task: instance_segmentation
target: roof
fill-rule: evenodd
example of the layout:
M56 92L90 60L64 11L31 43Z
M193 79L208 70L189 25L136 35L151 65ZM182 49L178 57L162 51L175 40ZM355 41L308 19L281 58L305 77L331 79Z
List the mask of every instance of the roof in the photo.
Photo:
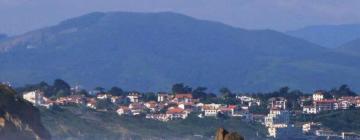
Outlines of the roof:
M129 96L140 96L140 93L136 92L132 92L127 95Z
M119 111L121 109L126 111L130 109L126 106L121 106L116 110Z
M188 98L192 99L193 97L191 93L188 93L184 94L177 94L176 93L175 98Z
M171 108L165 113L168 114L179 114L184 112L184 110L180 108Z
M283 97L273 97L268 100L269 102L278 101L285 101L287 100Z
M333 103L338 102L334 99L328 99L324 100L314 101L317 103Z
M231 109L236 109L238 107L235 105L229 105L228 108Z
M157 104L157 102L155 101L150 101L146 103L150 104Z

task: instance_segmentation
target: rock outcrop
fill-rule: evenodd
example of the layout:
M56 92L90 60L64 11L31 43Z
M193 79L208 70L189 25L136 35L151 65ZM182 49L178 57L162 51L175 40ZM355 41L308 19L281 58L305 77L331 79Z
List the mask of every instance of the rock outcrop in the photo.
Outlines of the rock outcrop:
M223 128L219 128L216 133L215 140L244 140L243 136L242 136L239 134L235 132L229 132Z
M40 118L40 113L38 109L34 107L29 103L20 98L16 97L16 93L14 90L7 86L0 84L0 139L13 140L51 140L51 135L45 128L42 124Z

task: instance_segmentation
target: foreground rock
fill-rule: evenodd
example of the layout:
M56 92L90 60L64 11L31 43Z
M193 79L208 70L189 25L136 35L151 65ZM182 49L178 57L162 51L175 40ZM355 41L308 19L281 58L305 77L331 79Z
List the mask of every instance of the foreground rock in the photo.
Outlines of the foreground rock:
M244 140L244 138L239 134L235 132L229 132L223 128L219 128L216 133L216 135L215 140Z
M51 138L50 134L44 127L41 122L40 117L40 113L38 109L34 107L29 103L19 98L15 97L15 91L10 88L10 87L0 84L0 139L3 140L50 140Z

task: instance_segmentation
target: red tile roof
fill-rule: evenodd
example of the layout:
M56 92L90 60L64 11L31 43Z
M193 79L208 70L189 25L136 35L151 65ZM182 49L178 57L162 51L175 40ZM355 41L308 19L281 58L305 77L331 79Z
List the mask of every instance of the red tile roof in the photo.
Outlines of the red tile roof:
M186 93L188 94L177 94L176 93L175 98L187 98L192 99L193 97L191 93Z
M184 112L184 110L180 108L173 108L169 109L166 113L167 114L179 114Z

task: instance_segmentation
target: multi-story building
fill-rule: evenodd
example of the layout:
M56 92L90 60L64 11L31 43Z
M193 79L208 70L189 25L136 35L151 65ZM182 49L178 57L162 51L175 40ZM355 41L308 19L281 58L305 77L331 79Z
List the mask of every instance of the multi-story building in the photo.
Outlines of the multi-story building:
M359 134L352 132L342 132L341 134L341 138L344 140L360 140L360 134Z
M102 99L100 100L107 99L108 99L112 97L112 95L111 94L101 93L97 95L97 99Z
M302 129L303 133L308 134L314 134L316 130L320 129L320 125L319 123L309 122L310 123L305 123L302 125Z
M192 94L190 93L177 93L174 98L173 101L173 102L180 103L187 103L192 102L193 98Z
M315 108L317 107L311 106L304 106L303 109L303 113L306 114L317 114L318 112L319 111Z
M139 93L135 92L131 92L133 93L129 93L129 95L127 96L130 100L130 102L135 103L139 102L139 98L141 97Z
M313 99L313 101L319 101L324 99L324 91L320 90L317 91L316 90L312 97Z
M32 91L23 93L23 99L24 99L30 102L35 106L39 106L45 103L44 94L42 91L38 90L36 90Z
M249 107L255 105L260 106L261 102L259 99L256 99L250 96L236 96L236 99L240 100L241 104L244 105L245 105Z
M217 104L211 103L213 104L204 104L202 107L202 111L204 112L204 116L211 117L213 117L217 115L220 110L221 104Z
M335 99L327 100L329 99L324 99L322 100L314 101L314 105L316 109L317 112L325 111L334 110L335 108L335 106L337 102Z
M273 109L281 109L285 110L286 109L287 101L285 98L281 97L272 97L274 98L270 98L268 102L268 108Z
M184 119L186 119L188 115L188 114L189 113L184 110L180 108L175 107L171 107L171 109L170 107L166 113L167 117L168 115L169 120Z
M157 101L160 102L165 102L170 100L171 98L171 96L169 94L165 93L158 93L157 96Z
M289 122L289 118L290 114L289 111L285 110L277 109L271 109L269 114L265 117L265 126L269 127L273 127L278 128L287 127L287 126Z

